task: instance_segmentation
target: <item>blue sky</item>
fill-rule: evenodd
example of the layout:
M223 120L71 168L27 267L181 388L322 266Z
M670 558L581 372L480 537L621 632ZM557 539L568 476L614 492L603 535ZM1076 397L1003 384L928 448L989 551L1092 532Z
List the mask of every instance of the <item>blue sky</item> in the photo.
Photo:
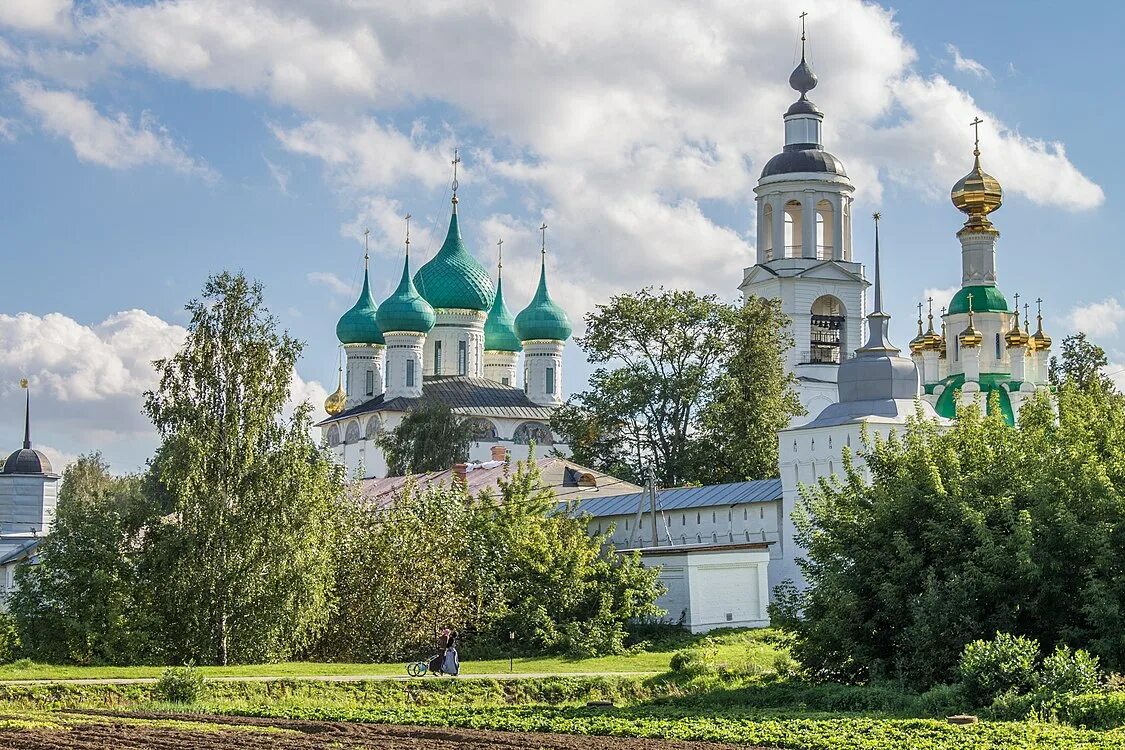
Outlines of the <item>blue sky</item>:
M971 166L971 118L981 114L983 164L1005 184L1006 204L993 218L1002 234L998 263L1002 290L1043 299L1048 330L1055 338L1084 327L1125 370L1119 200L1123 180L1116 151L1124 73L1101 59L1115 47L1125 13L1117 3L1081 3L1064 14L1048 3L912 3L890 6L835 0L788 3L464 3L319 0L179 0L175 2L22 0L0 5L0 332L0 433L15 448L20 436L19 376L30 376L35 387L36 439L61 458L100 448L121 471L142 467L155 440L140 411L141 392L153 384L147 361L172 351L182 334L183 306L213 271L238 268L265 283L269 305L292 333L308 343L295 393L319 403L335 378L335 320L354 300L362 265L361 228L371 226L375 295L388 293L400 267L402 214L414 214L418 262L433 255L448 218L449 161L453 145L462 148L461 226L472 249L491 267L497 237L505 238L505 289L514 312L527 303L535 281L537 225L547 221L551 286L574 319L612 294L656 283L733 297L753 250L753 187L763 162L781 147L781 114L795 95L785 83L794 62L798 11L809 10L810 56L821 83L810 96L826 112L826 147L842 158L857 188L856 216L882 210L886 284L894 339L902 345L912 336L913 305L928 291L959 284L958 214L948 202L948 187ZM581 389L590 370L572 345L563 382L569 392ZM860 260L870 260L871 226L857 220L854 243Z

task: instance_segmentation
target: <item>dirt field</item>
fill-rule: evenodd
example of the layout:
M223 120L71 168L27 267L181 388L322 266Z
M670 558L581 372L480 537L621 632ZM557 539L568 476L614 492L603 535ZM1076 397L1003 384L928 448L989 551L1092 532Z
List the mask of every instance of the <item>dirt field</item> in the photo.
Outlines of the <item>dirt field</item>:
M0 748L15 750L178 750L184 748L211 750L318 750L323 748L399 750L694 750L754 750L750 748L710 743L665 742L639 739L483 731L479 730L330 722L294 721L195 715L180 716L131 714L127 717L90 716L95 723L79 723L66 730L0 730Z

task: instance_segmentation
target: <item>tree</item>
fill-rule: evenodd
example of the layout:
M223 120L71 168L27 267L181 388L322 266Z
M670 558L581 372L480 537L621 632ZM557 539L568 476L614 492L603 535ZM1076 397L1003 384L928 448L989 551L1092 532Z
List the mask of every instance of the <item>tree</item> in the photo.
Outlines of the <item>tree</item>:
M1099 346L1089 341L1084 331L1064 337L1062 344L1062 358L1061 362L1055 357L1051 358L1049 368L1049 380L1053 385L1072 384L1081 389L1087 389L1098 387L1104 390L1113 390L1112 382L1105 372L1108 361L1105 351Z
M138 531L153 511L142 492L143 478L135 476L114 477L99 453L81 456L63 474L52 532L37 549L38 564L20 566L16 573L17 589L9 603L25 651L35 659L54 662L71 661L82 663L130 663L152 657L148 634L148 618L137 575L135 555L139 545Z
M592 363L603 365L592 374L589 389L573 396L552 420L552 427L566 440L576 461L640 482L651 468L661 485L764 477L776 475L775 431L801 409L791 388L792 378L784 374L781 356L790 343L787 321L776 302L751 298L745 305L727 305L711 295L646 288L632 294L618 296L586 315L587 334L577 341Z
M467 461L472 432L471 424L455 415L447 405L432 398L424 398L418 406L407 413L395 429L378 437L377 444L384 452L388 467L388 474L392 476L448 470L454 464Z
M298 405L289 419L282 418L301 345L286 333L277 333L277 322L263 303L262 287L239 274L222 273L208 278L201 297L186 306L191 316L186 343L175 356L155 363L160 378L158 390L146 393L145 409L164 439L152 463L152 473L172 509L169 515L146 530L146 562L169 658L222 663L289 659L313 641L327 621L331 591L332 505L342 489L341 471L312 440L309 404Z

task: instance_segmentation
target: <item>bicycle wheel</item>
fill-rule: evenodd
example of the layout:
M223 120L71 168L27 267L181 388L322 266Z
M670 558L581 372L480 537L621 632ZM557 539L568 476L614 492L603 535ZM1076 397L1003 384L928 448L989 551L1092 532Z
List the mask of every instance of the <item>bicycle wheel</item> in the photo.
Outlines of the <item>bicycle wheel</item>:
M414 662L407 665L406 669L409 676L414 677L418 677L423 676L426 670L426 666L424 662Z

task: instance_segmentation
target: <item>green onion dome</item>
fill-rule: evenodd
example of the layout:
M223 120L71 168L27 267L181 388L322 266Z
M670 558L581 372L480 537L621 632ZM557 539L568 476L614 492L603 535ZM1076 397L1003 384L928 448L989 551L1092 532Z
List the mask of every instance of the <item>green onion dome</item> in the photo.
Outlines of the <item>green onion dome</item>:
M521 341L544 340L566 341L572 333L572 327L564 310L552 300L547 287L545 272L545 259L543 261L538 288L530 304L517 315L515 322L517 332Z
M344 344L384 344L384 338L377 322L377 307L371 294L368 273L365 262L364 278L361 292L359 298L353 307L343 314L336 325L336 334L340 342Z
M394 332L428 333L435 325L435 313L431 306L418 292L411 278L409 270L409 255L407 254L399 286L392 295L379 306L377 317L379 327L384 334Z
M453 211L446 239L435 257L421 267L413 279L421 294L433 308L473 310L484 312L489 310L493 302L494 292L492 283L488 273L466 249L460 234L457 213Z
M484 347L486 351L518 352L522 350L522 345L517 334L514 320L504 301L502 286L502 279L498 274L494 301L484 325Z
M1010 312L1006 297L996 286L965 286L957 292L950 303L947 314L963 314L969 311L968 295L972 294L972 305L974 313L989 312Z

